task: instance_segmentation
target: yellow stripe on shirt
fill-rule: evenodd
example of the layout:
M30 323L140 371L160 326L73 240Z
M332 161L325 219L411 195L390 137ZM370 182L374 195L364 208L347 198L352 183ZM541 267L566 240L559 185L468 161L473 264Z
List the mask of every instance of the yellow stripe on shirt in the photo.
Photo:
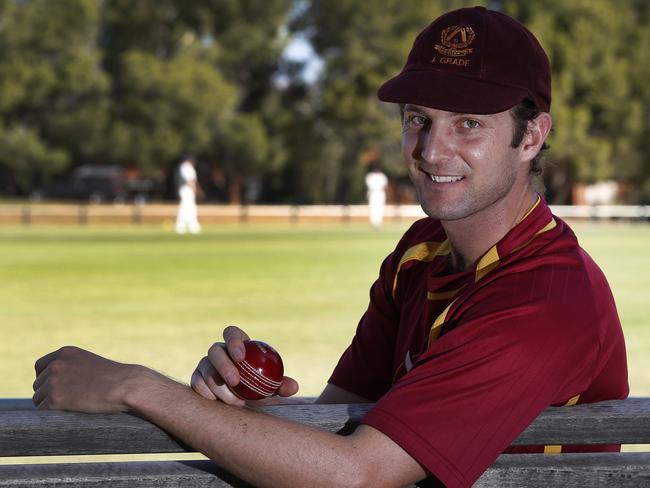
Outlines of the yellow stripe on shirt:
M437 339L440 334L444 323L451 307L455 303L454 299L444 310L436 319L431 327L428 342L428 347Z
M429 262L438 256L448 255L450 252L450 245L448 240L441 242L426 242L420 243L408 249L401 258L397 268L394 280L392 292L394 298L397 285L398 276L404 264L410 261L414 261Z
M427 292L427 299L431 301L442 300L453 298L462 288L452 290L443 292Z
M539 204L541 202L541 198L538 194L535 203L528 210L523 216L521 219L517 221L517 224L521 222L527 218Z
M557 454L562 452L562 445L544 445L544 454ZM572 406L576 405L580 397L580 394L578 394L568 400L563 406Z
M544 233L551 230L557 226L557 224L553 218L552 218L549 223L544 226L543 228L536 232L534 236L530 239L513 250L512 252L515 252L525 247L531 243L535 238Z
M499 254L496 245L490 248L481 258L478 263L476 267L475 278L476 283L499 264Z

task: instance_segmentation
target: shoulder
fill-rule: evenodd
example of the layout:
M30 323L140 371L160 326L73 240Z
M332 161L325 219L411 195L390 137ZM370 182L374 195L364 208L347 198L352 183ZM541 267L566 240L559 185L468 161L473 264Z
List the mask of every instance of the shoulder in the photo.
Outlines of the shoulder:
M396 250L405 250L415 245L426 242L437 241L443 241L447 239L446 235L440 221L427 217L414 222L411 226L403 235L398 244Z
M442 227L439 221L428 218L424 218L417 221L403 234L393 251L387 257L383 262L380 274L386 279L386 282L391 284L391 290L394 291L396 284L397 276L401 271L423 262L428 263L436 254L436 250L447 243L446 236Z
M425 218L417 221L406 231L398 243L393 254L397 263L401 263L412 260L421 261L429 261L432 256L434 256L441 246L447 246L447 237L440 222L430 218Z
M582 249L570 228L558 219L557 226L551 231L539 235L525 247L504 258L494 269L472 287L456 309L459 314L470 319L488 315L503 319L503 323L514 323L517 329L524 323L523 331L531 331L536 327L548 336L575 337L601 342L608 330L620 330L620 323L611 289L603 273L586 251Z

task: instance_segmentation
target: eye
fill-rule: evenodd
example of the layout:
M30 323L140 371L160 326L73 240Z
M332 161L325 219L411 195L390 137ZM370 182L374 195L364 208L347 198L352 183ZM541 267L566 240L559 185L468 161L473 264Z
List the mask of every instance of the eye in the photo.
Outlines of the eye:
M428 119L424 116L417 114L405 114L404 119L403 126L405 129L413 127L420 127L426 124Z
M475 129L480 127L482 125L477 120L471 119L464 119L461 124L463 128L468 129Z

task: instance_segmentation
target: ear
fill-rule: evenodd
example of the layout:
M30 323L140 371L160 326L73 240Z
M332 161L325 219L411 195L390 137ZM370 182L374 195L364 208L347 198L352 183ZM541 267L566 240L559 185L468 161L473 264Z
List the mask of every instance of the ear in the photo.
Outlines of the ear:
M530 161L538 154L552 127L552 120L550 114L542 112L534 119L529 121L527 129L520 146L524 159Z

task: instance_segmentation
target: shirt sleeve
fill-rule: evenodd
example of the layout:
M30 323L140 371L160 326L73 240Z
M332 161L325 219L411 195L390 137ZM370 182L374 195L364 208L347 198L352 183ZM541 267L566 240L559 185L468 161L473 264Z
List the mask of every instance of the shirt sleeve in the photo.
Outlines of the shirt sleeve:
M418 360L411 371L401 378L367 415L362 422L381 431L390 437L447 486L471 486L478 478L542 410L565 395L569 398L588 386L594 362L599 353L598 336L587 304L571 303L569 294L554 293L552 287L523 287L518 283L539 283L544 281L543 271L493 281L470 298L461 312L449 318L458 322L454 329L438 338Z
M392 385L392 360L394 344L399 320L399 315L392 296L392 284L395 272L395 252L386 258L381 266L380 275L370 289L370 302L367 310L360 321L351 344L342 355L328 382L370 400L377 401Z

